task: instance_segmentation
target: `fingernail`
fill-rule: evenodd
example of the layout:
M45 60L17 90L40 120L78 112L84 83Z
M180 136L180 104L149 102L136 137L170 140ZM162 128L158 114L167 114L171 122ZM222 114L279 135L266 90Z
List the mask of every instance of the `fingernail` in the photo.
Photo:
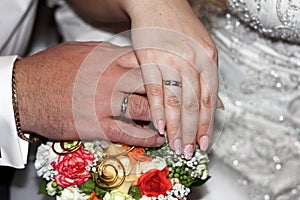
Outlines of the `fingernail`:
M209 137L207 135L203 135L200 139L200 148L202 151L206 151L208 149L209 145Z
M182 143L181 139L176 139L174 142L175 153L178 155L180 155L182 151Z
M165 142L165 138L160 136L159 135L156 139L156 146L160 146L164 144Z
M157 124L159 133L161 134L159 135L164 135L164 131L165 125L164 120L159 120Z
M189 145L185 145L184 150L183 154L184 152L184 155L185 159L190 160L192 158L194 149L192 144L187 144Z

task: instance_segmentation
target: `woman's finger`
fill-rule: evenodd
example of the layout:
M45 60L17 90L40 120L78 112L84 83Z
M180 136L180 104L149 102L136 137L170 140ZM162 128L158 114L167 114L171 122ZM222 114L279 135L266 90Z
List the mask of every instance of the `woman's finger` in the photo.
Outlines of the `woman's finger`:
M215 66L211 66L206 69L201 75L200 80L201 88L201 92L200 103L201 101L200 111L199 124L197 137L197 141L200 146L201 150L206 151L208 148L212 137L214 121L214 117L215 111L217 104L218 94L217 96L218 90L218 84L217 69Z
M149 103L150 107L150 110L154 126L159 132L162 136L164 134L165 122L165 111L163 105L163 93L162 82L161 73L157 65L153 63L151 64L152 63L145 64L141 63L141 66L142 74Z
M183 85L182 90L183 94L182 111L182 134L183 132L182 138L184 147L183 149L183 153L186 159L191 159L192 156L195 149L196 137L198 130L199 115L200 105L199 98L200 100L200 84L199 75L196 70L186 71L186 72L182 74L184 78L183 79Z
M181 120L181 116L182 88L182 84L181 77L175 69L170 66L160 65L161 72L163 77L164 99L164 105L165 109L166 119L167 134L170 147L174 150L176 154L182 154L182 141Z

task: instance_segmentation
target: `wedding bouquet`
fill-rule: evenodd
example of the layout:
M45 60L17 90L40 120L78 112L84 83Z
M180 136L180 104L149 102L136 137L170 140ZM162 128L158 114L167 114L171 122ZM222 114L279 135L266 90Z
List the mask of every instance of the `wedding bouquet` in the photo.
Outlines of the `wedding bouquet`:
M106 200L135 200L139 199L146 200L164 200L187 199L189 193L191 188L200 186L207 181L209 177L207 168L208 158L206 154L202 154L198 147L191 160L186 160L181 156L174 153L167 144L159 148L151 148L131 147L126 145L111 143L104 140L89 142L85 141L63 142L49 142L39 145L36 156L35 166L38 176L42 177L43 179L39 193L55 196L57 200L97 200L101 199Z

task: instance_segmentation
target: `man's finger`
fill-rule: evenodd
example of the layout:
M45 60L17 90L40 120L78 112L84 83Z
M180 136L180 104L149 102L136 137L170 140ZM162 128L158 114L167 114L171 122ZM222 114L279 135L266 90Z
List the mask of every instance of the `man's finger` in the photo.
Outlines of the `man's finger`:
M114 96L119 99L112 104L112 108L113 112L112 116L119 116L125 118L134 120L147 121L151 121L151 117L149 105L147 98L144 96L122 92L118 92L118 94Z
M128 107L126 114L125 112L125 117L128 118L135 120L150 121L151 121L151 117L149 105L147 98L143 96L133 94L129 96Z
M160 146L165 143L165 138L161 136L155 131L149 128L145 128L134 126L133 124L124 122L122 121L116 120L109 118L105 118L102 123L101 121L101 126L103 131L105 134L107 140L114 142L119 142L124 144L140 146L147 147L155 147Z

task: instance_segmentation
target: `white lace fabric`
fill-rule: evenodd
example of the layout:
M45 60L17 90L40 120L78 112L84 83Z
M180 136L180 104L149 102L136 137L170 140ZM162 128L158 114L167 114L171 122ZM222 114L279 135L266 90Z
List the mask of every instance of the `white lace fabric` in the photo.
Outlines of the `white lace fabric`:
M300 194L300 70L300 47L299 43L300 33L300 0L243 0L229 0L229 12L224 12L213 8L208 12L212 26L212 35L219 50L219 66L226 90L225 108L227 117L224 130L217 146L214 150L214 154L238 172L241 176L241 181L249 190L250 199L269 200L300 200Z
M244 22L249 26L256 30L262 34L275 39L287 40L288 41L300 43L300 1L298 0L235 0L229 0L228 6L231 11L231 13L236 15L240 20Z

